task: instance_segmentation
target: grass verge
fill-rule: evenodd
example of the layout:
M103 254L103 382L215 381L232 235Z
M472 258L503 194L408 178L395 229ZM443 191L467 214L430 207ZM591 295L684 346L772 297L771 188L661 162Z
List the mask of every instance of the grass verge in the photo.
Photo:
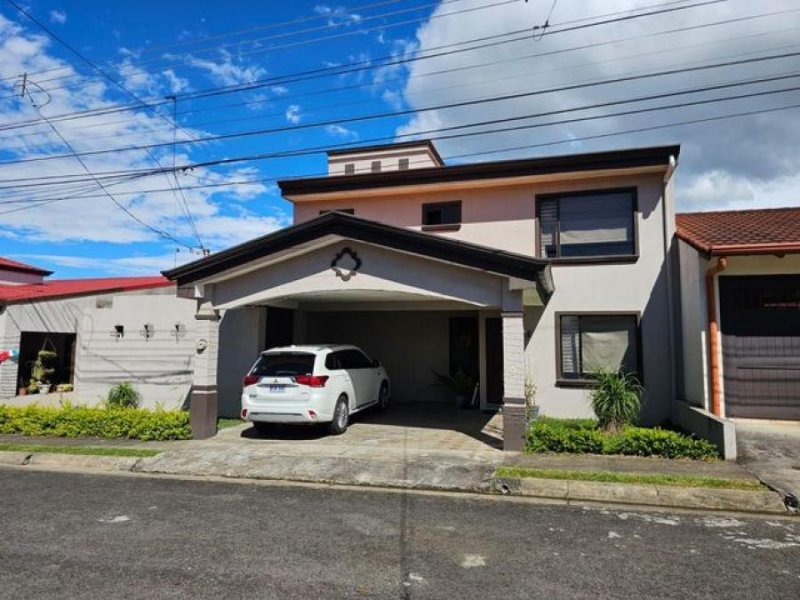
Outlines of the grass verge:
M162 451L151 449L124 448L89 446L51 446L30 444L8 443L0 443L0 451L10 451L34 453L49 453L79 455L112 456L125 457L152 457L158 455Z
M530 478L606 482L613 483L655 485L700 488L729 489L752 491L761 491L765 489L759 482L751 480L723 479L719 478L694 476L658 474L654 475L597 471L575 471L501 466L496 469L495 476L502 478Z
M217 421L217 429L224 429L241 425L247 422L243 420L238 418L219 418Z

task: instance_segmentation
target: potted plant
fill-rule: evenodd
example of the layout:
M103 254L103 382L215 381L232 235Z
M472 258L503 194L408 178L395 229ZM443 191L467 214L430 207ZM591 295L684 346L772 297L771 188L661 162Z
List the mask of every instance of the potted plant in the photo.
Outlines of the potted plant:
M31 373L32 379L32 385L34 382L37 393L48 393L50 389L49 377L55 373L55 369L50 366L57 356L57 352L42 349L38 352L36 360L34 361ZM31 386L29 386L29 391L36 392L31 390Z
M452 376L433 371L437 380L434 386L439 386L446 387L453 394L457 407L462 408L466 408L470 406L475 389L476 382L474 378L467 374L463 370L459 370Z
M40 392L40 388L38 383L33 379L31 379L28 386L27 387L27 393L34 394L38 393Z

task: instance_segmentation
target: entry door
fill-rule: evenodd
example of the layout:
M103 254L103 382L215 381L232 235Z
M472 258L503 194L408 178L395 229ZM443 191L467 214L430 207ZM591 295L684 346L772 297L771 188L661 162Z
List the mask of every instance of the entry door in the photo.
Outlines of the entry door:
M289 309L274 307L269 306L266 310L266 324L265 349L291 345L293 342L293 320L294 314L293 310Z
M721 276L719 282L723 361L725 406L727 416L734 417L800 420L800 275L781 275L777 276Z
M488 404L498 405L503 403L503 354L502 331L502 318L487 318L485 321L485 332L486 350L485 354L486 368L486 400Z

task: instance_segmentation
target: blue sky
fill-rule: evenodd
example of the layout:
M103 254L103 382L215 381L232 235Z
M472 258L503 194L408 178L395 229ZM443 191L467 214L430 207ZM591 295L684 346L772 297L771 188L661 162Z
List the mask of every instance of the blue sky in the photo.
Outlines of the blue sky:
M24 5L29 12L128 90L123 92L3 1L0 9L0 254L52 269L61 277L149 274L196 257L187 247L204 245L215 251L291 223L291 204L281 199L272 179L324 173L324 153L200 168L176 175L187 202L185 206L171 174L159 174L128 181L105 181L117 205L87 175L76 159L69 156L62 137L78 152L99 152L85 158L86 167L95 172L140 170L173 164L171 141L281 127L285 131L175 147L176 164L418 135L494 118L517 117L524 126L538 122L528 115L587 104L792 72L800 65L797 57L647 80L630 85L580 89L473 106L354 122L349 117L433 106L642 73L798 50L800 11L793 0L771 0L757 4L736 0L623 22L400 64L391 64L472 39L496 35L545 22L551 0L403 0L328 2L159 2L33 1ZM798 91L777 91L797 82L751 84L743 91L770 91L766 96L626 117L610 116L620 108L586 110L571 114L598 117L570 125L540 118L538 127L498 134L487 127L465 129L473 135L439 140L440 152L452 161L484 160L683 142L678 199L682 210L795 205L800 189L797 110L788 108ZM560 0L549 18L554 29L649 10L652 6L683 4L664 0ZM366 67L353 73L280 82L263 80L351 63ZM256 88L190 100L192 93L262 81ZM98 115L97 109L135 103L134 97L160 106ZM76 175L77 183L42 186L42 180L66 175ZM170 95L177 95L180 131L173 133ZM673 100L717 98L742 91L729 90ZM26 98L17 97L22 72L29 73ZM102 151L161 143L150 151ZM716 118L768 108L776 110L746 117ZM708 123L666 127L669 123L710 118ZM85 109L95 111L90 118L61 118ZM25 128L7 126L29 120L35 123ZM319 122L329 125L298 129Z

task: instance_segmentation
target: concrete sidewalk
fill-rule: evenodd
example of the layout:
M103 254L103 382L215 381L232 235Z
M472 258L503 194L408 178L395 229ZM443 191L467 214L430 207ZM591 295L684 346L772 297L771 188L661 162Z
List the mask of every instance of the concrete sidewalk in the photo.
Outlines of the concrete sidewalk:
M629 457L509 454L483 443L472 443L481 437L472 432L473 442L454 435L449 443L443 443L451 434L419 428L387 429L355 425L345 436L329 437L297 429L279 430L263 439L245 425L224 430L212 439L200 441L116 444L110 441L103 445L138 446L163 450L160 455L150 458L125 458L0 452L0 464L71 470L119 471L148 474L305 482L426 490L532 496L567 503L597 502L678 508L779 514L786 512L778 494L773 492L525 478L519 479L497 478L494 471L501 465L554 470L608 472L653 475L691 475L737 480L755 480L754 476L736 464L722 461L712 462ZM25 438L26 442L60 445L77 443L55 440ZM80 440L81 445L96 445L92 441Z

